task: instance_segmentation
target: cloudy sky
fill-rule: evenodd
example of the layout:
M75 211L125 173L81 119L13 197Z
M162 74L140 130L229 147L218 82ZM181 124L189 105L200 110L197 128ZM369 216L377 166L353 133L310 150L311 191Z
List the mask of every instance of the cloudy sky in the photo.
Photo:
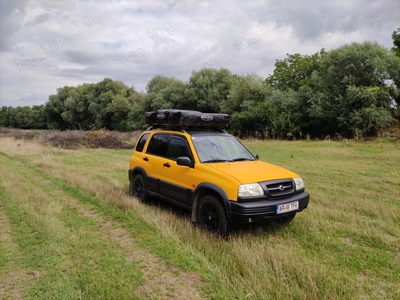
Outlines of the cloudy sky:
M400 25L400 0L332 0L328 1L270 0L249 1L239 0L216 0L212 1L190 0L141 1L25 0L0 0L0 106L31 106L47 103L49 94L56 94L59 87L99 82L105 78L121 81L139 91L146 91L146 84L155 75L159 74L187 81L193 72L205 68L227 68L233 73L243 75L254 73L266 79L273 71L276 59L284 59L287 53L313 54L323 48L330 50L354 42L375 41L388 49L393 46L391 35Z

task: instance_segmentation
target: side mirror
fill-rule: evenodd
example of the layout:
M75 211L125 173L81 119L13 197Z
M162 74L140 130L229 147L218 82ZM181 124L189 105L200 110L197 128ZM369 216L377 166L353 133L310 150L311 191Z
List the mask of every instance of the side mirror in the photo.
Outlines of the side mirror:
M254 157L258 160L259 160L259 155L257 154L253 154Z
M190 158L186 156L181 156L183 157L178 157L176 163L177 161L177 165L185 166L189 167L193 167L193 164Z

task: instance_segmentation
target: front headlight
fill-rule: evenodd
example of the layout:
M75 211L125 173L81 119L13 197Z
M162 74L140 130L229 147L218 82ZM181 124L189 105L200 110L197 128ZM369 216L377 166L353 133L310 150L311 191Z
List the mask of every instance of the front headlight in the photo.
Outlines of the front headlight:
M293 178L294 182L295 182L296 190L297 191L306 189L305 188L304 181L300 178Z
M238 196L240 198L255 197L264 195L264 192L261 186L257 183L252 183L250 184L244 184L240 186L239 185Z

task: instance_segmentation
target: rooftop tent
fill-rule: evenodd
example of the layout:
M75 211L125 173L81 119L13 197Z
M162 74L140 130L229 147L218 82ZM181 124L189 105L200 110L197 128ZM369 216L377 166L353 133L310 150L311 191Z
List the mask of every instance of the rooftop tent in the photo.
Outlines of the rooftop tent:
M187 110L183 110L164 109L145 113L145 120L147 124L155 126L168 126L191 127L210 127L227 128L229 124L229 114L209 113L204 113L197 111Z

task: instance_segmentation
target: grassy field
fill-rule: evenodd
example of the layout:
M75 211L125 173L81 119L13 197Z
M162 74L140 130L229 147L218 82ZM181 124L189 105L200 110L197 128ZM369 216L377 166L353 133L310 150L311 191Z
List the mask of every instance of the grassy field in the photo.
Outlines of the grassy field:
M243 141L247 146L262 159L288 168L302 175L311 196L309 208L300 214L288 225L256 224L239 228L226 240L211 236L191 224L187 213L161 202L149 205L141 204L128 195L128 166L131 150L80 149L67 150L0 136L0 299L353 299L400 299L400 144L385 139L365 143L321 141Z

